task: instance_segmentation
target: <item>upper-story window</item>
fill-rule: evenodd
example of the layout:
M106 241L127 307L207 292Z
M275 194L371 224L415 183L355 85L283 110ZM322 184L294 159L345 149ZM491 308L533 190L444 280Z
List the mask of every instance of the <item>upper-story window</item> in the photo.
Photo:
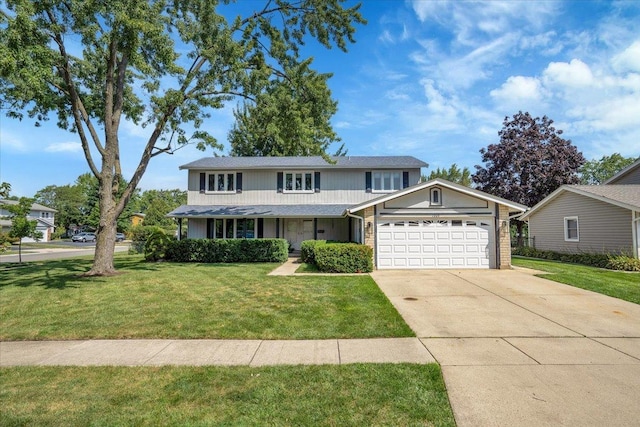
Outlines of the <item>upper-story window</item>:
M399 190L403 188L402 183L402 171L373 171L372 176L373 180L372 185L373 192L378 191L382 192Z
M211 173L207 175L207 192L235 192L235 180L236 174L232 172L217 172L215 173Z
M314 172L290 172L284 171L284 192L314 192Z
M430 191L430 204L433 206L441 206L442 204L442 194L440 188L432 188Z

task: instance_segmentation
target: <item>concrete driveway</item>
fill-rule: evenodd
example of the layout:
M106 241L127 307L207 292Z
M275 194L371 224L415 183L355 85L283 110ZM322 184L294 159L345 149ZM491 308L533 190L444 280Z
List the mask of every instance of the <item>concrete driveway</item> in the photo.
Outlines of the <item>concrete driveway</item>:
M393 270L380 270L372 273L373 278L441 366L458 426L540 426L549 425L588 426L640 426L640 305L635 304L535 277L530 270Z

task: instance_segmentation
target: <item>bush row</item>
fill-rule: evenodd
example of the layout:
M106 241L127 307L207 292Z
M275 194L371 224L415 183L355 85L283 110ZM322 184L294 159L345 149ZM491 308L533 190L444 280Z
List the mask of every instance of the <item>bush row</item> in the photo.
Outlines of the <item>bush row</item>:
M545 250L541 250L530 247L519 247L512 250L512 255L517 255L535 258L560 261L570 263L574 263L615 270L634 271L640 271L640 260L635 258L624 255L603 254L593 253L579 253L571 254Z
M322 244L326 244L326 240L307 240L302 242L301 247L301 262L309 264L316 264L315 257L315 249L317 245Z
M288 257L288 242L284 239L231 239L227 240L217 239L187 239L183 240L170 240L163 256L167 261L182 262L219 263L262 262L285 262Z
M321 272L334 273L361 273L373 271L373 253L371 248L365 245L353 243L328 243L325 241L304 241L301 247L301 260L306 263L315 264Z

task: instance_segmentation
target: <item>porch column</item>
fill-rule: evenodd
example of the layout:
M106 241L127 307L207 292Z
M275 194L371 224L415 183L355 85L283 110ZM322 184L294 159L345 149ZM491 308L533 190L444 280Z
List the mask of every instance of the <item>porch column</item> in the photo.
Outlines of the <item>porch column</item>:
M182 232L182 222L183 218L179 217L181 218L178 218L178 233L177 240L181 240Z

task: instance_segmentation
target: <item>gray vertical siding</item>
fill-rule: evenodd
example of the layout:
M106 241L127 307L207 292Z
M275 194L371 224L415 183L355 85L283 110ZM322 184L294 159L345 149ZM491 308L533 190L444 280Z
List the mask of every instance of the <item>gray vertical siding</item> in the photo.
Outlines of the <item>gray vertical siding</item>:
M554 200L529 217L529 235L535 239L535 247L538 249L569 253L624 253L631 254L633 250L632 235L632 214L630 210L619 207L588 197L566 191ZM564 217L578 217L579 235L579 242L568 242L564 240Z

